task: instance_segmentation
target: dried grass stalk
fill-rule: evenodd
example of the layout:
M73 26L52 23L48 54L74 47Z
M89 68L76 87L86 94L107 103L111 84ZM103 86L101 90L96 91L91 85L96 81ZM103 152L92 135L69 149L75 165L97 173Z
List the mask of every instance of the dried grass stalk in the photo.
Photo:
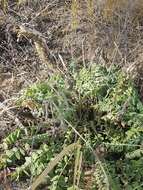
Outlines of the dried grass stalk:
M69 154L69 153L75 149L79 148L80 147L82 146L78 143L74 143L72 144L71 144L62 150L53 160L49 163L47 167L42 173L35 181L30 188L31 190L35 190L44 180L45 178L52 169L62 160L64 156Z
M47 46L46 41L40 32L36 31L35 29L31 29L27 27L23 26L21 26L19 27L18 38L21 38L19 37L24 36L28 38L28 39L32 39L34 41L35 47L36 50L40 59L44 64L46 63L48 67L49 71L50 71L54 72L55 70L53 66L49 60L48 57L50 54L50 52Z

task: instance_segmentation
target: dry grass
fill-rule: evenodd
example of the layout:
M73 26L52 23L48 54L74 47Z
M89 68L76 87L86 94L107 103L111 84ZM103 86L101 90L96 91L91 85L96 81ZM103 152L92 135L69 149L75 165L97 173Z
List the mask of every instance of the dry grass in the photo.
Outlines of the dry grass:
M38 80L43 80L47 78L49 72L48 68L41 62L48 62L53 63L53 58L57 68L62 69L64 62L65 68L70 64L71 60L80 65L86 64L88 62L95 62L101 64L117 64L136 77L137 82L141 96L143 93L143 80L142 76L143 72L143 56L142 52L143 46L142 40L143 36L142 32L143 24L142 18L143 14L143 0L89 0L85 1L75 0L68 1L52 0L48 1L42 0L41 1L19 0L17 4L11 1L1 0L0 3L0 84L0 96L2 97L0 106L0 122L2 129L3 127L0 137L6 134L10 128L19 126L19 120L18 124L15 120L17 113L13 112L9 112L9 108L14 105L12 99L18 96L18 95L23 88ZM38 55L33 47L33 39L29 38L26 36L17 41L17 26L20 26L24 24L33 31L38 31L44 40L41 44L45 43L50 53L47 58L45 50L40 51L43 46L36 45ZM4 111L2 110L6 107L8 110Z
M114 15L119 14L119 12L126 11L127 14L130 14L130 18L134 21L136 21L142 17L143 13L143 0L133 0L135 1L131 0L106 0L102 2L105 2L103 8L103 15L106 20L112 20Z

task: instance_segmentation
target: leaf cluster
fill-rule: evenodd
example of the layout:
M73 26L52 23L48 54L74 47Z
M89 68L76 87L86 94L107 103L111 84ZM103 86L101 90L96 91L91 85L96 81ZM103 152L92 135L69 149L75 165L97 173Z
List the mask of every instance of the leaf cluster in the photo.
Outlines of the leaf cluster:
M88 168L94 168L94 173L91 177L91 188L99 190L108 188L109 185L111 189L142 189L141 185L143 177L141 170L143 169L142 154L143 131L142 127L143 115L143 105L140 100L138 93L131 79L124 73L120 70L114 67L107 68L103 66L95 65L90 67L80 69L73 73L70 73L71 77L68 79L59 74L51 76L48 80L28 87L22 94L18 102L21 105L30 102L38 106L29 106L32 113L37 112L37 117L44 117L46 114L48 125L47 127L41 126L40 130L35 126L30 126L30 129L20 129L10 133L3 141L4 146L2 163L0 167L3 169L8 166L9 167L15 166L15 170L11 176L15 179L25 175L35 177L39 175L50 161L65 147L79 140L81 147L78 158L74 151L62 157L57 165L50 173L47 179L47 183L50 189L83 189L86 187L85 180L85 173ZM59 130L59 133L52 135L49 130ZM50 125L49 120L53 120L54 124ZM24 136L26 133L26 139Z

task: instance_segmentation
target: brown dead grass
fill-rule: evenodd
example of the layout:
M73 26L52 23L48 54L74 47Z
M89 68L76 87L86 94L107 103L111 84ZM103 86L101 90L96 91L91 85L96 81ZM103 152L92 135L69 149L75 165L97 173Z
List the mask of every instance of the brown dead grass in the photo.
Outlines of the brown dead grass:
M113 15L118 14L120 14L117 12L121 11L122 12L123 10L126 11L127 14L130 14L130 19L134 20L132 21L136 20L136 21L142 17L143 13L143 0L133 0L135 1L131 0L103 0L102 3L104 4L103 7L103 14L104 18L108 20L112 20L113 19Z
M19 5L14 1L8 1L8 6L4 9L0 9L0 93L0 120L1 130L0 138L7 134L9 130L19 126L21 124L17 117L17 112L10 108L15 105L14 100L18 96L22 89L36 81L44 80L48 77L49 71L47 66L40 59L35 49L33 40L24 36L17 40L17 29L22 25L39 32L44 40L49 50L48 60L55 65L56 69L64 70L63 65L67 67L71 61L75 61L75 63L84 65L89 62L95 62L99 64L118 65L135 77L141 95L143 98L143 80L142 76L143 72L143 42L143 22L142 18L143 14L143 0L88 0L90 1L82 0L53 0L45 1L47 0L35 1L29 0L27 1L19 1Z

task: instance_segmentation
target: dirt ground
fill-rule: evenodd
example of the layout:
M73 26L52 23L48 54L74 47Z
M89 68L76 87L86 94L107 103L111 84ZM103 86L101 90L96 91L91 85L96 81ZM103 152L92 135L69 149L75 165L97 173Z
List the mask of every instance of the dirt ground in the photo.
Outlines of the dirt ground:
M50 53L48 57L50 63L55 65L56 68L60 69L64 66L68 66L73 61L77 64L85 64L88 62L94 62L98 64L119 65L129 73L134 74L140 93L141 97L143 96L142 81L143 50L143 21L139 20L133 23L132 21L131 14L126 11L119 15L118 13L112 21L106 20L102 17L101 11L97 5L95 0L91 11L89 11L87 1L79 1L77 6L79 10L74 10L71 5L72 0L44 0L24 1L17 5L17 1L9 1L8 6L4 9L1 5L0 12L0 91L0 124L1 128L0 133L0 139L8 133L9 129L13 129L19 125L18 114L18 110L14 105L16 99L24 88L36 81L43 80L47 78L49 71L45 63L41 61L35 49L33 41L25 36L18 38L18 30L20 26L25 26L40 33L45 41Z

